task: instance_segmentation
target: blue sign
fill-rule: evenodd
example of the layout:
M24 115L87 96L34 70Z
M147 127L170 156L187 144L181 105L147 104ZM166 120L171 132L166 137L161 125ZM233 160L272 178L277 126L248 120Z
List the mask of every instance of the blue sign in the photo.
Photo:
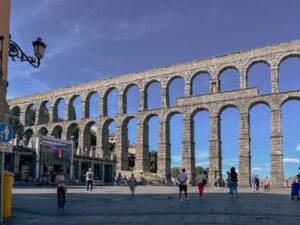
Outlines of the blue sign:
M9 124L4 123L0 123L0 142L8 142L12 140L13 136L13 131Z

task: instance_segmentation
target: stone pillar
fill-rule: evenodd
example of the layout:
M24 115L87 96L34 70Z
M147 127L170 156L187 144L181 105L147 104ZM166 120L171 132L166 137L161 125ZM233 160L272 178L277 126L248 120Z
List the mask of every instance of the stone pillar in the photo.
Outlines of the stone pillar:
M183 166L186 170L189 179L189 183L193 183L195 178L195 150L194 148L195 144L193 139L194 131L193 122L190 117L191 116L188 116L184 118L183 123L183 150L182 154L183 162Z
M67 140L67 130L63 128L63 129L61 136L62 141L63 140Z
M99 108L100 106L99 111L99 116L106 116L107 112L106 108L105 108L103 95L100 95L99 100Z
M219 115L215 114L210 116L210 142L209 163L209 186L213 186L214 181L219 178L222 174L221 159L221 154L220 150L221 146L220 135L220 122Z
M248 187L251 185L251 171L250 148L249 127L249 113L247 112L241 112L240 115L240 123L239 144L239 167L238 172L239 170L239 175L238 180L239 186L243 186Z
M244 69L240 71L240 89L246 89L247 87L247 71Z
M37 107L35 111L35 119L34 124L35 126L39 125L40 121L39 118L40 120L40 104L36 104Z
M283 187L284 176L283 169L283 141L281 125L281 109L271 110L271 138L270 143L271 141L271 182L273 187Z
M117 164L116 167L117 171L124 170L128 170L128 152L126 148L126 145L128 141L126 140L127 138L126 133L124 129L127 129L127 127L125 127L123 128L122 126L118 125L116 133L116 150L115 148Z
M70 106L73 107L73 106L74 105L70 104L70 100L69 99L65 99L65 107L64 112L65 110L65 116L64 120L66 121L71 120L72 116L71 113L72 115L71 111Z
M135 166L135 170L137 170L139 172L150 172L149 161L149 147L147 143L146 142L148 134L148 129L143 126L143 122L141 121L139 121L137 125L137 136L136 151Z
M169 134L169 130L167 122L165 119L161 118L159 130L159 134L158 153L157 172L160 176L166 180L166 182L171 183L171 155L170 151Z
M276 66L272 66L271 69L271 83L272 93L278 93L279 91L279 68L276 64Z
M169 87L163 86L162 85L161 92L161 104L162 108L167 108L169 104L169 99L168 92L167 88Z
M24 126L25 126L26 118L26 108L21 108L20 117L20 123Z
M139 111L142 111L146 109L147 107L147 92L145 91L148 91L141 88L139 92Z
M118 103L118 114L122 114L126 113L126 93L125 95L122 93L119 94Z
M192 94L192 86L191 88L192 83L189 81L185 83L184 94L186 96L191 96Z
M87 101L86 101L85 97L82 97L81 106L81 119L89 118L89 111L90 107L89 103L91 102Z
M84 142L84 126L80 126L79 128L78 141L78 149L79 149L81 150L79 154L82 155L83 155L84 149L85 149Z

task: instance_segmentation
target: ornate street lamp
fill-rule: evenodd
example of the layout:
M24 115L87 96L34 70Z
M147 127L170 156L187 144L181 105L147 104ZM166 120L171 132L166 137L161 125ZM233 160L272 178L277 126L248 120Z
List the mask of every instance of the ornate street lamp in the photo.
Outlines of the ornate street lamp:
M46 45L42 40L41 38L36 38L38 39L32 42L34 51L35 57L27 56L22 50L15 42L11 40L11 36L10 35L9 46L9 55L12 59L14 62L16 57L20 59L22 61L26 61L30 63L33 67L38 68L40 65L40 60L43 58L45 50L47 46Z
M9 41L9 52L8 50L9 57L11 57L13 61L17 60L14 58L18 58L22 61L26 61L30 63L33 67L38 68L40 65L40 60L44 57L44 53L47 46L42 40L41 38L36 38L38 39L32 42L35 57L29 56L27 56L19 46L15 42L11 40L11 36L9 36L10 40ZM3 43L4 37L0 35L0 79L1 79L3 75L2 66L2 61Z

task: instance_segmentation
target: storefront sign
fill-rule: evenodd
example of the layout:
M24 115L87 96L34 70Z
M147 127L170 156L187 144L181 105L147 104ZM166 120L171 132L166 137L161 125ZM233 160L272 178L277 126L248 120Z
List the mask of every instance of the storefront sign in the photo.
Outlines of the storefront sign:
M61 141L57 139L43 138L42 137L41 144L41 158L40 162L43 163L48 163L60 165L67 164L71 164L72 150L72 144L70 143L66 143L65 141Z

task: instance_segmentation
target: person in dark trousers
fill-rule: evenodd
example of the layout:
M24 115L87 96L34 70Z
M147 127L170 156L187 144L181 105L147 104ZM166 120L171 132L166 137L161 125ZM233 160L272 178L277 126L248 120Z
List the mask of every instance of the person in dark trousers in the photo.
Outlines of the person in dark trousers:
M86 174L86 183L87 191L90 191L88 190L92 191L93 187L93 183L94 175L91 168L89 168L89 170Z
M299 184L297 180L295 180L292 185L291 190L291 198L293 201L296 197L298 201L299 200L300 200L299 194L299 190L300 188Z
M238 181L238 176L236 172L235 167L232 167L230 171L230 188L231 190L230 192L234 198L235 195L237 198L238 191L237 193Z
M66 200L65 196L66 190L66 181L63 168L62 170L61 168L59 171L59 173L56 177L55 181L57 188L57 195L58 207L59 211L65 210L64 209L65 202Z
M189 200L187 192L187 183L188 177L186 173L185 174L185 169L182 169L182 172L178 174L177 179L177 180L179 183L179 194L180 202L184 201L182 199L182 191L184 191L185 196L185 200Z

